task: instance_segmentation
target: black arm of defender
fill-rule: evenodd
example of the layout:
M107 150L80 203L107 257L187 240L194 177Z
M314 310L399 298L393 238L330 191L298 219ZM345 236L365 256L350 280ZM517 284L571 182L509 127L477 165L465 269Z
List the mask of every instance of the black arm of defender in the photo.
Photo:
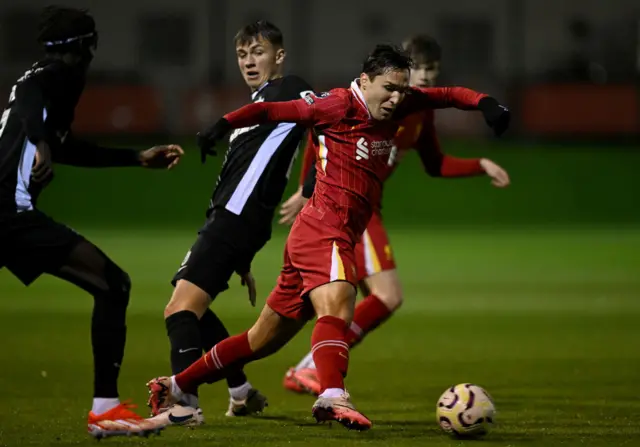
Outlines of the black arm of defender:
M20 118L24 126L29 141L35 145L42 141L46 141L48 136L45 125L46 111L45 90L44 79L40 77L32 76L17 85L11 95L10 100L10 105Z
M121 167L140 166L139 151L132 149L119 149L102 147L92 143L77 139L73 136L68 134L59 149L53 151L52 156L55 163L63 164L81 167Z

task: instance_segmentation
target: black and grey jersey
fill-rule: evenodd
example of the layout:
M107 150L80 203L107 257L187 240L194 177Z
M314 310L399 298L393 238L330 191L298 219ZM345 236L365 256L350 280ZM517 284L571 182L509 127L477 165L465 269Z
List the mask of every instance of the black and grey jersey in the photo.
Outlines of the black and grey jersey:
M41 141L47 141L52 152L57 152L63 138L68 133L73 119L75 107L84 88L85 81L84 72L55 59L46 59L35 64L20 77L12 88L8 103L2 114L0 122L0 213L11 213L33 209L42 188L30 182L32 166L35 158L36 144Z
M298 149L306 131L303 126L293 123L266 123L234 130L230 136L229 145L211 200L207 215L215 208L223 208L236 215L241 216L247 221L261 229L270 228L275 209L281 200L285 190ZM313 92L311 87L300 77L290 75L267 82L251 95L253 102L279 102L299 99Z
M11 90L9 101L0 118L0 215L7 215L33 210L44 185L31 181L31 173L36 154L36 145L44 141L49 147L52 161L56 163L87 167L135 166L140 164L136 150L104 148L75 138L70 130L74 118L75 108L85 87L86 67L69 65L58 59L47 58L35 64L21 76Z

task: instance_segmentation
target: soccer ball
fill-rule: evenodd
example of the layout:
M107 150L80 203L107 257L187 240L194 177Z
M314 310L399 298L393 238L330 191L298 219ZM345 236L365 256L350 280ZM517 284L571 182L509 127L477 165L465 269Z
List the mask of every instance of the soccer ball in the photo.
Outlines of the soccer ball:
M482 388L473 384L466 383L453 386L446 390L439 399L437 405L437 420L442 430L455 437L478 437L487 434L493 423L495 408L491 396Z

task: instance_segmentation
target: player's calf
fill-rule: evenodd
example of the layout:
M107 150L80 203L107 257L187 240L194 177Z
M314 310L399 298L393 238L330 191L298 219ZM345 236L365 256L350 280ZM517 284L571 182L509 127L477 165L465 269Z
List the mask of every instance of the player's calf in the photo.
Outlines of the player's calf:
M266 305L257 322L250 330L238 335L230 337L215 345L211 350L182 372L172 377L161 377L151 380L147 385L149 389L150 397L148 403L154 414L158 414L165 408L181 401L186 394L196 393L199 386L205 383L214 383L226 377L231 369L263 357L276 351L295 335L300 328L299 323L292 324L281 317Z
M393 270L383 270L364 279L364 284L368 291L367 296L373 295L386 306L390 314L399 309L403 303L403 292L397 272L394 268Z
M353 285L344 281L338 281L323 285L313 290L309 296L318 316L312 335L312 351L313 359L317 369L322 392L335 390L337 392L344 392L344 378L347 374L349 353L349 347L346 341L347 328L352 318L355 299L355 289Z
M368 296L357 304L352 322L347 335L347 341L350 347L354 347L369 333L377 328L389 318L403 303L403 299L402 290L396 270L385 270L368 277L364 281L364 285L369 292Z
M92 410L92 415L104 414L121 407L118 397L118 378L123 359L126 339L126 314L130 296L131 282L129 275L104 254L99 248L84 239L76 244L63 265L48 272L81 288L92 295L94 299L91 326L91 339L94 361L94 396Z
M186 369L202 356L202 336L200 328L200 319L209 306L211 299L208 294L197 286L185 280L178 280L171 298L164 311L166 329L171 347L170 356L172 372L176 374ZM185 404L194 407L198 407L198 401L197 394L190 394L185 396Z

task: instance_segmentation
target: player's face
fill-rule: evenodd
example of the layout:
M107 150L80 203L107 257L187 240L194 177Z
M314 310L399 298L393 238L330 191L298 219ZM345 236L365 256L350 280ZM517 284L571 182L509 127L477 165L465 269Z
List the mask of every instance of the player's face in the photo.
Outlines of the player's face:
M431 87L435 85L440 72L440 61L432 61L420 64L415 68L411 70L410 79L410 85L417 87Z
M285 53L283 49L274 47L270 42L262 38L257 38L248 44L236 46L236 51L239 68L247 85L252 89L252 91L256 90L266 82L277 77L281 76Z
M361 89L371 115L375 120L387 120L391 118L396 108L403 100L409 85L409 70L389 70L383 74L376 76L372 81L367 75L363 73L360 79Z

